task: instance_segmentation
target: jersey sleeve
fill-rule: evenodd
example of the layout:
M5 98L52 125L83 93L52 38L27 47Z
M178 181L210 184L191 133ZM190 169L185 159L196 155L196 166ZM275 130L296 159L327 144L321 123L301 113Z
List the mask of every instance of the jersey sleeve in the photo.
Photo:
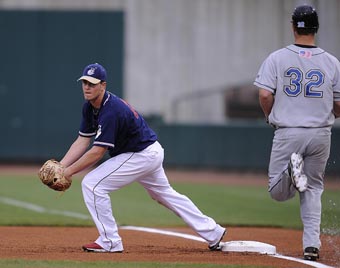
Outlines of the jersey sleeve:
M254 83L255 86L265 89L273 93L275 93L277 84L277 76L274 61L274 55L272 54L268 56L262 64L259 70L255 80Z

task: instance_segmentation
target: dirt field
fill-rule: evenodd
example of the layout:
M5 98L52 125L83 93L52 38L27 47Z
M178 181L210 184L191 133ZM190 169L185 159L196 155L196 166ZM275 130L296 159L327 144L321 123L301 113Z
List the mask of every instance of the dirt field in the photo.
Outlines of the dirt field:
M0 235L3 241L0 253L0 258L39 260L66 260L89 261L148 262L177 262L200 263L264 265L279 267L310 267L304 264L253 253L240 253L210 252L205 243L163 235L127 230L120 230L125 249L124 253L86 253L81 250L81 245L92 241L97 238L97 232L95 228L35 227L0 227ZM224 241L243 240L258 241L275 245L278 253L297 258L301 258L301 231L265 228L234 228L229 228ZM322 236L323 246L320 262L332 266L339 267L340 254L334 244L340 245L340 237L331 237ZM168 230L191 234L193 234L188 228L168 229Z
M97 253L86 253L81 250L82 245L93 241L98 237L95 227L78 228L72 227L0 227L0 235L2 239L2 249L0 253L0 258L40 260L62 260L95 261L149 262L153 261L160 262L177 262L200 263L264 265L279 267L311 267L300 263L281 259L270 256L251 253L240 253L210 252L205 243L165 235L126 230L120 230L120 235L122 236L125 250L123 254ZM223 241L244 240L257 241L266 243L276 246L277 253L296 258L302 258L302 248L301 241L302 231L272 228L240 228L227 226L228 232ZM181 180L193 180L197 183L207 183L207 178L209 183L234 184L254 184L266 186L266 179L263 174L243 174L242 178L237 174L224 174L217 172L203 172L177 171L167 171L170 181ZM340 268L340 236L330 236L322 235L321 239L323 244L321 254L320 263ZM190 234L194 234L189 228L170 228L166 230ZM30 168L18 167L15 172L36 172L36 167ZM339 182L326 182L326 187L339 188ZM13 172L12 167L0 167L0 173Z

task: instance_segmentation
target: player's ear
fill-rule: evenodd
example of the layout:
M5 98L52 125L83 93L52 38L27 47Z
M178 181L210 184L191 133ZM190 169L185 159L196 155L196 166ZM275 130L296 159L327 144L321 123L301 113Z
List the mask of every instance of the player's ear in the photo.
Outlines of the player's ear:
M100 83L103 89L105 90L106 88L106 81L101 81Z
M291 23L292 31L295 32L295 28L293 23Z
M294 38L296 38L298 34L298 33L295 26L292 24L292 31L294 35Z

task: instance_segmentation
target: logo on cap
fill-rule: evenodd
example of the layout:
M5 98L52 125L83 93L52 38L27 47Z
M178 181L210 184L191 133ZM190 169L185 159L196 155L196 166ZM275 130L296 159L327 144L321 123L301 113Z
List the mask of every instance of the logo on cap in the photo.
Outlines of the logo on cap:
M95 69L97 69L93 67L91 68L87 71L87 74L91 76L92 75L95 73Z
M300 28L305 28L305 22L304 21L300 21L298 22L297 23L297 27Z

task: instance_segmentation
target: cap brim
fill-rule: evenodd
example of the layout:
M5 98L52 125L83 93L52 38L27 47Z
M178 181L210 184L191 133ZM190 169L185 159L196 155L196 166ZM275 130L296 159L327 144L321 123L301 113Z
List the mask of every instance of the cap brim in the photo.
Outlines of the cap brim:
M93 84L97 84L101 82L101 80L94 78L90 76L84 76L80 77L77 81L83 80L87 80L89 82Z

